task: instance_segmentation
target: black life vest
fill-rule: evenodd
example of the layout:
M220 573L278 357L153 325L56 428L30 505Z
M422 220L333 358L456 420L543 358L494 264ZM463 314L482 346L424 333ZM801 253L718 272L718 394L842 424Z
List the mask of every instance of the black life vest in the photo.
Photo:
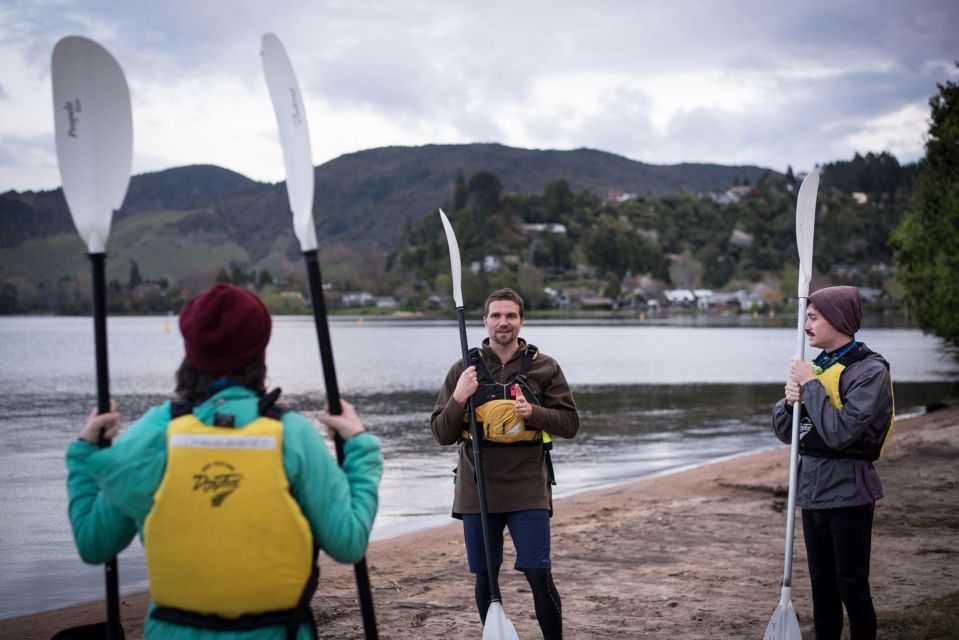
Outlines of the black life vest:
M474 348L468 352L469 365L476 367L479 387L472 397L477 416L477 423L485 446L540 446L544 448L549 483L555 486L556 482L550 452L553 447L551 434L542 430L526 428L525 420L515 415L516 386L520 389L523 395L530 404L542 406L541 402L530 386L528 375L533 362L538 356L538 349L535 345L527 344L524 351L517 374L504 382L497 381L484 360L480 349ZM472 435L467 427L461 432L460 441L472 441ZM469 421L468 411L464 416L464 423Z

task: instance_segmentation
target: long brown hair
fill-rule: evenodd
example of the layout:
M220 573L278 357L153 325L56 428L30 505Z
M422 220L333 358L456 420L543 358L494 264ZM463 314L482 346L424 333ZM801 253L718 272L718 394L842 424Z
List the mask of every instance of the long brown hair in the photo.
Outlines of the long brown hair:
M196 404L215 394L216 390L211 390L210 385L215 381L224 379L254 391L259 396L265 394L266 367L264 358L260 357L254 360L233 372L216 374L200 370L184 358L175 375L176 385L175 393L178 397L185 398Z

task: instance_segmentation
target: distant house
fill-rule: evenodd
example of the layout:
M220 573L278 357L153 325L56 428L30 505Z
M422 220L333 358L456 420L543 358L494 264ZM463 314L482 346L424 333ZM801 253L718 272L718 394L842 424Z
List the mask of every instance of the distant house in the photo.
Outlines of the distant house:
M754 235L739 229L734 229L730 235L729 240L730 244L741 247L747 247L752 246L754 239Z
M638 198L638 194L620 190L610 189L607 193L606 203L614 202L617 203L624 203Z
M498 256L488 255L484 257L483 262L477 261L473 261L470 266L470 270L477 275L481 271L488 273L495 273L501 270L503 265L503 260Z
M579 304L582 309L616 309L616 303L611 297L597 296L584 296L579 299Z
M398 304L395 298L391 296L381 296L376 298L375 303L377 308L382 309L387 309L396 308Z
M341 305L345 307L359 307L370 306L374 304L377 298L370 293L363 291L358 292L346 292L341 298Z
M697 300L692 290L686 289L674 289L664 291L663 294L669 304L683 306L690 306Z
M284 299L291 300L301 303L305 306L307 303L307 299L301 292L297 291L284 291L280 293L280 297Z
M698 309L703 310L709 309L713 304L714 294L712 290L706 289L694 289L692 292L696 300L696 305Z
M749 185L736 185L722 192L712 192L707 195L714 202L720 205L725 205L739 202L744 198L753 194L754 188Z
M531 223L529 224L521 224L521 230L527 235L547 232L557 235L567 235L567 229L564 224L556 223Z

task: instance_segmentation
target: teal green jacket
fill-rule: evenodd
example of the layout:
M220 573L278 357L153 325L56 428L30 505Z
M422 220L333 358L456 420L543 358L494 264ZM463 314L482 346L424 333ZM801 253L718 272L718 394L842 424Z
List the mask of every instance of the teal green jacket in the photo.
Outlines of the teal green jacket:
M170 401L149 410L118 437L112 447L102 449L78 439L69 445L66 455L69 516L80 557L89 564L102 564L113 558L139 534L143 543L143 526L166 466L166 429L170 419ZM283 414L283 461L292 494L308 520L317 546L339 562L354 563L364 556L378 504L378 489L383 465L378 438L365 432L350 438L344 445L345 461L342 469L337 465L318 430L306 417L292 411ZM228 387L194 409L195 416L210 425L216 412L233 414L238 429L258 418L257 395L242 387ZM146 638L241 640L284 638L282 626L246 632L220 632L195 629L148 619L145 626ZM301 627L298 638L312 638L306 626Z

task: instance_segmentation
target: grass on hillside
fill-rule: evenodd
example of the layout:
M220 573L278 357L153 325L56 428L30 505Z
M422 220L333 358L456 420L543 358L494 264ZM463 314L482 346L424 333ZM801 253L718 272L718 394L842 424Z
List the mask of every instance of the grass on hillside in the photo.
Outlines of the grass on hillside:
M164 232L171 225L199 212L164 210L144 213L121 221L112 226L107 246L106 278L126 283L130 272L130 260L136 260L142 277L146 279L154 279L164 276L177 280L197 270L209 269L212 257L223 264L248 262L249 257L243 248L232 242L224 242L211 246L209 236ZM89 269L86 256L86 249L78 234L73 232L30 241L18 247L0 250L0 277L19 276L35 284L45 280L55 282L63 277L86 274Z

